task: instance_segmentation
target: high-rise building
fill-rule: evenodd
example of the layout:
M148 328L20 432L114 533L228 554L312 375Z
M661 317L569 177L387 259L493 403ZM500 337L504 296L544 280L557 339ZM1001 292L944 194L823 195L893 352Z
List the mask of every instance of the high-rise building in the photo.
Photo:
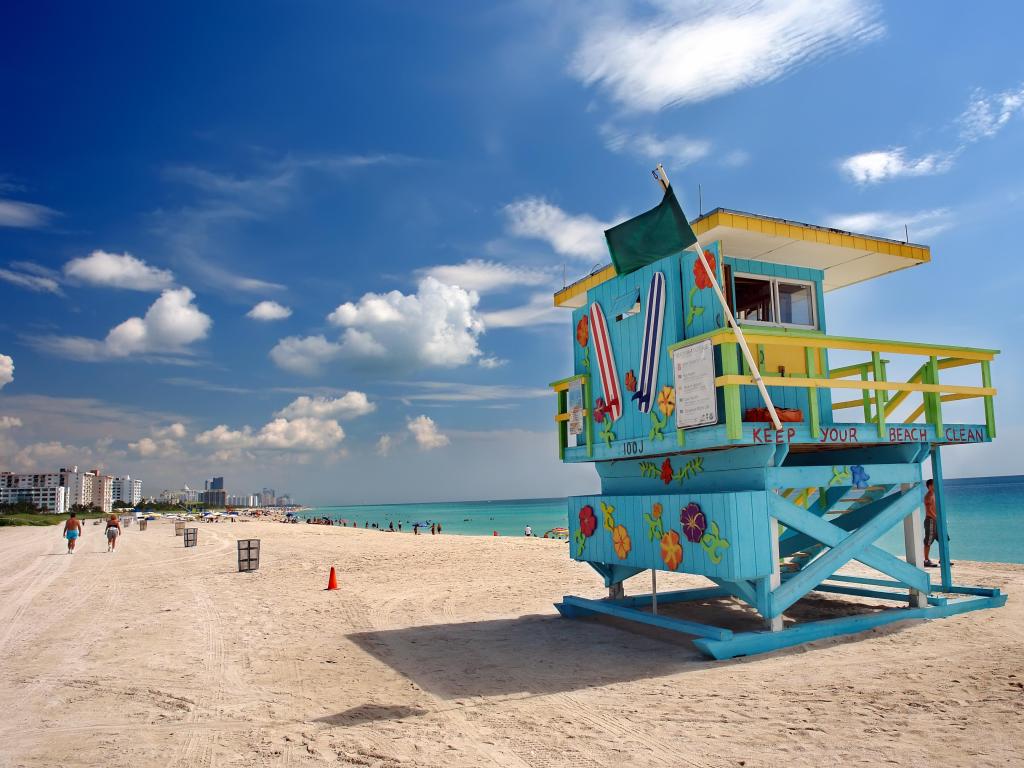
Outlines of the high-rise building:
M67 503L69 508L78 505L89 507L96 507L105 512L111 512L113 500L112 488L113 484L113 477L101 474L98 470L80 471L77 466L59 469L60 484L67 488Z
M225 491L221 489L212 489L201 492L200 496L200 501L205 504L210 508L223 508L227 506L227 495Z
M0 504L30 503L39 509L58 514L66 513L68 506L67 488L61 484L61 473L28 473L18 474L10 472L0 472Z
M276 493L274 489L270 488L263 488L260 494L261 498L260 505L266 507L274 506L276 502Z
M205 481L205 490L224 490L224 477L213 477Z
M112 495L114 503L118 501L129 504L133 506L137 505L142 499L142 481L133 479L127 475L123 477L114 477L112 485Z

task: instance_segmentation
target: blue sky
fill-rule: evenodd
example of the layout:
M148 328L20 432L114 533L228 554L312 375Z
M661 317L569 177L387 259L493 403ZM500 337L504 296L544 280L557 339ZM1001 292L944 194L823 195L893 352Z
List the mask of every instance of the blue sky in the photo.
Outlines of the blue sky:
M75 463L141 477L148 493L223 474L232 493L272 486L307 502L362 502L559 495L595 489L594 469L557 463L548 382L569 373L569 315L550 310L551 292L607 260L600 230L658 202L648 169L664 161L691 217L702 185L705 211L720 206L896 237L932 245L933 264L828 295L830 333L995 347L1000 438L991 446L947 450L948 474L1017 473L1024 442L1024 391L1019 381L1024 280L1015 228L1024 213L1024 65L1014 31L1024 23L1024 8L1008 1L973 15L954 3L750 2L548 3L517 3L35 3L6 9L0 31L0 355L0 465L31 469Z

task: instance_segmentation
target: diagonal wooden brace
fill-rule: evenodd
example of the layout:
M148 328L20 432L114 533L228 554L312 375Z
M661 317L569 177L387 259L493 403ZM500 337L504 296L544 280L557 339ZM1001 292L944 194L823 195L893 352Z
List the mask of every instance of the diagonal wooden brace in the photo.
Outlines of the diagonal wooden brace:
M906 584L910 587L926 593L931 590L928 575L874 546L877 539L922 504L922 490L919 484L901 494L890 497L892 502L855 532L849 533L774 494L769 496L773 514L780 522L812 536L831 549L772 592L770 617L780 614L851 560L856 559Z

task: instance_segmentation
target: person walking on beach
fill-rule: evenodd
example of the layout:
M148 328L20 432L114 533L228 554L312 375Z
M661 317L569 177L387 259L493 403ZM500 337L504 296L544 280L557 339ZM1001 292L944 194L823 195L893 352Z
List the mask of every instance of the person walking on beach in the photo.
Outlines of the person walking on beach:
M414 522L413 527L413 531L414 535L419 535L419 524Z
M927 491L924 497L925 514L924 525L924 563L925 567L937 567L937 564L931 560L929 555L931 545L936 542L938 537L937 530L937 518L934 485L934 481L930 478L926 483Z
M436 535L436 524L432 523L431 526L431 533L432 535Z
M83 532L81 522L77 517L76 512L71 512L69 518L65 523L62 535L67 539L67 554L74 554L76 541Z
M436 528L437 530L437 534L440 535L442 531L442 526L440 522L438 522Z
M108 543L108 552L113 553L116 548L117 537L122 533L121 523L115 515L111 515L106 524L106 535Z

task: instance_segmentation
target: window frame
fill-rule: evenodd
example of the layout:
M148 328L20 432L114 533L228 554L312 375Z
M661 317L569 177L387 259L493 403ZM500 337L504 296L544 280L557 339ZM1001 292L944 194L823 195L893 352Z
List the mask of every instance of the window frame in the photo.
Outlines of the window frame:
M811 280L750 273L733 270L732 275L733 294L735 303L735 293L734 282L736 278L744 278L764 281L770 283L773 316L781 319L781 305L778 285L782 283L809 287L811 291L811 324L787 323L780 320L769 321L745 319L736 321L745 324L772 327L792 328L804 330L820 330L817 303L817 283Z

